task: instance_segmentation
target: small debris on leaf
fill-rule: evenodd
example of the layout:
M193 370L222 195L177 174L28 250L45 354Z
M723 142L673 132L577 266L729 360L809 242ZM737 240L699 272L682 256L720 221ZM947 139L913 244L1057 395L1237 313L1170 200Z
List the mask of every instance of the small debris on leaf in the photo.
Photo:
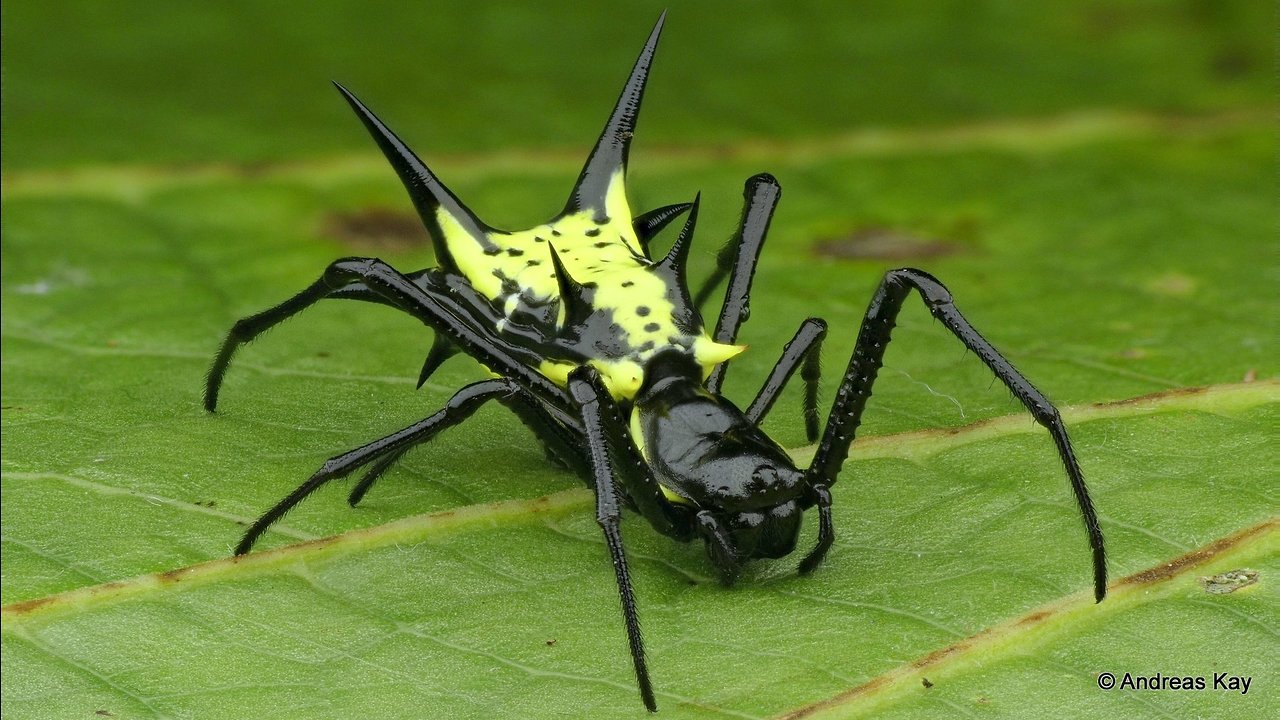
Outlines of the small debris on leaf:
M1200 583L1206 592L1213 594L1227 594L1258 582L1259 575L1257 571L1249 569L1237 569L1209 577L1200 577Z

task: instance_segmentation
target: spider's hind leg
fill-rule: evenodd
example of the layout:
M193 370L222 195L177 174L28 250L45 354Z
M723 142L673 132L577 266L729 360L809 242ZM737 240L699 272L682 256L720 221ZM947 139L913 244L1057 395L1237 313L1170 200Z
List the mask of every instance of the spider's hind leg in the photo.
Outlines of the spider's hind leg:
M224 377L237 350L271 328L285 321L323 299L353 299L395 307L386 297L372 290L361 281L354 281L334 287L324 276L298 294L273 307L241 319L234 324L224 340L207 375L204 402L205 409L211 412L216 409L219 393ZM406 276L415 283L429 271L421 270Z
M268 528L311 494L330 481L344 477L372 462L377 463L361 482L365 490L379 474L411 447L430 440L442 431L462 423L487 401L497 399L505 404L521 403L528 408L540 407L541 403L512 380L502 378L473 383L455 393L441 410L422 420L396 432L326 461L316 473L260 517L248 530L235 550L236 555L247 553ZM556 424L559 430L553 431L549 425L542 438L561 444L559 451L570 457L578 452L577 430Z
M543 405L527 392L522 389L507 395L496 396L496 400L511 410L538 439L549 460L561 467L584 477L589 475L585 464L582 431L579 426L569 426L551 416ZM374 460L366 460L373 463L353 488L348 497L348 503L353 507L357 506L375 482L408 452L417 445L430 440L430 437L423 437L386 453Z
M460 290L474 291L468 286L450 287L447 280L430 271L424 271L409 278L377 258L349 257L331 263L318 280L302 292L277 306L237 322L224 342L208 374L205 398L205 408L211 410L216 406L219 389L228 366L236 350L270 328L334 293L350 292L356 297L391 306L415 317L446 337L448 341L498 374L514 379L551 407L568 407L569 401L564 391L521 359L519 349L492 334L491 328L479 327L471 311L458 296Z

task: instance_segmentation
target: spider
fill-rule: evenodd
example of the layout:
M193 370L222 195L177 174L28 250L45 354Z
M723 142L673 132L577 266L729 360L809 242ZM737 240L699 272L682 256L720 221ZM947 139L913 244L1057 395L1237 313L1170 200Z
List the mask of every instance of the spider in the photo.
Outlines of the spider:
M248 530L234 552L246 554L271 525L322 485L368 467L348 498L354 507L378 478L408 450L463 422L485 402L496 401L511 409L538 437L551 460L578 474L595 493L595 513L612 561L639 692L646 708L656 710L620 527L623 507L637 512L661 534L681 542L701 541L724 584L732 584L747 560L784 557L795 551L804 511L817 508L818 540L799 563L799 573L809 574L821 564L834 540L831 491L857 430L898 314L911 290L918 292L932 315L982 360L1053 438L1088 533L1097 601L1106 595L1105 542L1078 462L1058 410L961 315L944 284L924 271L905 267L887 272L873 294L810 466L802 469L758 426L797 369L805 383L804 414L808 439L819 439L819 352L828 327L818 318L804 320L745 412L720 393L730 359L745 348L733 344L748 314L752 279L781 187L765 173L748 179L738 232L718 254L716 267L695 298L688 290L686 270L700 198L633 216L623 188L629 148L665 14L654 27L562 211L547 223L514 233L489 227L467 208L405 144L352 93L335 83L395 170L431 235L438 266L404 274L377 258L351 257L332 262L312 285L280 304L234 323L208 373L204 406L213 412L223 379L237 348L324 298L354 299L392 306L431 327L436 337L419 374L419 387L447 359L461 351L483 364L496 376L463 387L438 411L414 424L327 461L315 474L262 515ZM698 308L727 276L728 290L713 331L708 335ZM687 219L667 254L657 261L650 256L650 240L686 212Z

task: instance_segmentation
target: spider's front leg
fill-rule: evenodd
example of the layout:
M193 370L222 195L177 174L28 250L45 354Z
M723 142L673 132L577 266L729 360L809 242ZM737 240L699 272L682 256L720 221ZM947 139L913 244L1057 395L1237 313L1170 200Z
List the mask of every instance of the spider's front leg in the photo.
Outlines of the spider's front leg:
M604 534L614 569L634 668L643 702L649 711L656 712L656 705L644 651L633 587L622 541L620 526L622 504L617 493L613 459L615 452L609 440L617 437L618 430L611 399L594 369L584 367L576 370L569 376L569 390L581 414L596 501L596 519Z
M763 173L747 179L744 190L744 206L738 230L732 239L722 247L717 256L717 267L698 292L694 302L696 307L701 308L719 283L728 275L729 283L713 337L717 343L731 344L736 340L739 329L750 315L749 302L752 282L773 213L781 194L781 189L773 175ZM728 365L723 363L713 370L705 385L712 393L719 393Z
M805 383L803 406L806 432L809 442L816 442L819 431L819 421L817 403L818 386L820 378L820 364L821 346L827 332L827 323L820 318L809 318L803 322L791 341L785 345L782 354L745 414L753 424L759 425L797 369L802 367L801 376Z
M1083 478L1083 474L1057 409L963 317L953 303L951 294L939 280L920 270L905 268L887 272L874 295L863 320L852 356L836 395L825 431L806 477L814 491L824 490L834 483L854 438L902 305L911 290L919 292L930 312L968 348L976 354L1022 403L1037 421L1049 431L1065 468L1076 501L1083 518L1092 552L1095 597L1100 602L1106 593L1106 571L1104 542L1097 515Z

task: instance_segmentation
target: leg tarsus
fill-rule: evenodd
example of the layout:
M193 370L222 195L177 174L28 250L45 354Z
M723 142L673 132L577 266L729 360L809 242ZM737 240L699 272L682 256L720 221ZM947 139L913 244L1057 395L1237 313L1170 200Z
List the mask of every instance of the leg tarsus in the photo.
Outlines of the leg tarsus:
M223 342L206 376L204 407L208 412L215 412L220 389L226 372L237 350L267 330L324 298L332 289L322 277L299 293L279 304L256 314L240 319L233 325Z

